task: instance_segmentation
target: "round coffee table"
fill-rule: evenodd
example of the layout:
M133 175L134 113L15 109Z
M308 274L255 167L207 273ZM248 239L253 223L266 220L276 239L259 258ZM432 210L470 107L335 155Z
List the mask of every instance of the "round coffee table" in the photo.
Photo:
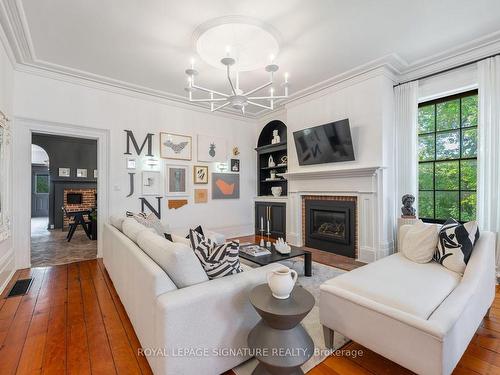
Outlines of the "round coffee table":
M313 307L315 303L314 297L306 289L296 285L288 299L282 300L274 298L267 284L262 284L255 287L250 294L250 302L262 318L250 332L248 336L248 345L254 352L259 364L254 371L253 375L262 375L266 374L281 375L303 374L300 366L306 362L313 354L314 348L313 340L300 323Z

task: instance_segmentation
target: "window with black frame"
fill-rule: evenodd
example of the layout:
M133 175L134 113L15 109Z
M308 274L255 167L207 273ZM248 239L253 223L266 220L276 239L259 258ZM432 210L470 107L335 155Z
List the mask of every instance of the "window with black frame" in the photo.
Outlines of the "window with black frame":
M450 217L460 221L476 220L477 184L477 137L478 115L478 99L477 90L475 90L419 104L418 117L419 203L419 217L425 221L432 222L443 222Z

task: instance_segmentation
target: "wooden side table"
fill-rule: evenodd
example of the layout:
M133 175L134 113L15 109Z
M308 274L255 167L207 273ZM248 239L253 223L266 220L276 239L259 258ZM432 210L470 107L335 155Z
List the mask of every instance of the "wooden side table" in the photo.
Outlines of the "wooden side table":
M248 336L248 345L255 353L259 364L254 371L254 375L287 375L304 374L300 367L314 354L314 341L300 323L313 307L315 303L314 297L306 289L296 285L288 299L280 300L273 297L267 284L262 284L255 287L250 294L250 302L262 318L250 332Z

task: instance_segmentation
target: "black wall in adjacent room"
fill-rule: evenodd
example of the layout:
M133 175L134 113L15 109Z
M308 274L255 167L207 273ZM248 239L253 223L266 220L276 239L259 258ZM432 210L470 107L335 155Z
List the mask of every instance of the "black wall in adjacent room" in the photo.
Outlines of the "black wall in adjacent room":
M62 197L56 197L56 194L62 194L61 191L64 191L65 185L69 188L77 186L84 188L95 188L97 185L97 181L94 177L94 169L97 169L97 141L95 140L33 133L32 138L32 143L41 147L46 151L49 157L50 190L49 201L49 228L52 224L56 228L61 228L62 224ZM59 168L70 168L71 172L70 177L59 177ZM87 178L76 178L76 168L81 169L87 169Z

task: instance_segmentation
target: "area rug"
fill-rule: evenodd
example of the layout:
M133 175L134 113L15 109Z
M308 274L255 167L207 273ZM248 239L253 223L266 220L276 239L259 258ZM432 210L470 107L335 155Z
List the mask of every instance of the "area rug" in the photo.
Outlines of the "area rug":
M315 347L315 354L302 366L302 370L306 373L325 359L331 351L325 345L323 335L323 330L319 320L319 303L320 285L325 281L347 272L342 270L315 262L312 262L312 277L304 277L304 264L301 258L279 262L282 264L298 272L298 283L312 294L315 299L315 305L308 315L303 319L302 324L313 340ZM258 364L257 359L253 358L233 369L237 375L250 375ZM337 349L344 345L348 340L342 336L336 333L333 349ZM245 262L245 264L252 265Z

